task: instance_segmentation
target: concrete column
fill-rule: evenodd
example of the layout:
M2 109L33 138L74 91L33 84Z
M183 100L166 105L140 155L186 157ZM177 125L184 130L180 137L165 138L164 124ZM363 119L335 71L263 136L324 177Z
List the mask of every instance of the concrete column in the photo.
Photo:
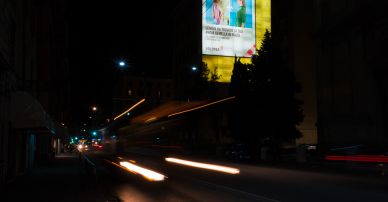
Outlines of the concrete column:
M60 154L61 152L62 146L61 143L62 145L61 140L59 137L57 140L57 152L55 153Z

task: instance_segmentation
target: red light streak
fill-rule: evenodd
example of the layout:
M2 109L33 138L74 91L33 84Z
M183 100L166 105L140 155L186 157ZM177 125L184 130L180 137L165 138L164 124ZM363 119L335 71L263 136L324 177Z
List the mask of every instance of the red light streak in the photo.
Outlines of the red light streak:
M326 157L325 155L325 160L338 161L346 161L363 162L382 163L388 163L388 156L380 155L351 155L347 156L343 155L327 155Z

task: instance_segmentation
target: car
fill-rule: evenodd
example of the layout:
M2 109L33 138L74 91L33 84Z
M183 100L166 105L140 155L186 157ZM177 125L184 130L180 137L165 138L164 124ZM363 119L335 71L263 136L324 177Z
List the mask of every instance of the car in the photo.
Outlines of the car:
M246 145L242 143L236 143L238 144L233 144L226 146L225 151L224 149L224 154L227 159L237 161L243 161L252 160L252 155L251 155L247 146L248 145Z

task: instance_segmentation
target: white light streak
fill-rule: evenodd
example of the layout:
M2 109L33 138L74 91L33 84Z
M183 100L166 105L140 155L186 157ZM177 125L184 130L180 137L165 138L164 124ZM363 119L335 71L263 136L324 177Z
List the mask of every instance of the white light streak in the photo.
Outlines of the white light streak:
M163 181L166 177L163 175L154 171L146 169L128 162L124 161L123 161L119 163L121 164L120 165L124 167L130 171L141 175L147 179L151 181Z
M185 165L193 167L206 169L211 170L228 173L231 174L239 174L240 172L240 170L236 168L229 167L212 164L203 163L190 161L181 159L173 158L168 157L170 158L165 158L166 161L179 164Z

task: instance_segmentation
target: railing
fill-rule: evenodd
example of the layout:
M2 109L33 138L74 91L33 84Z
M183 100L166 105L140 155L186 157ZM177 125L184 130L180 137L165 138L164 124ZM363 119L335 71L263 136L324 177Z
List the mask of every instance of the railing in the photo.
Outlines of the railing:
M92 161L91 161L89 157L86 156L83 152L79 152L79 156L80 170L81 174L83 174L87 176L92 177L95 181L97 178L97 171L96 164Z

